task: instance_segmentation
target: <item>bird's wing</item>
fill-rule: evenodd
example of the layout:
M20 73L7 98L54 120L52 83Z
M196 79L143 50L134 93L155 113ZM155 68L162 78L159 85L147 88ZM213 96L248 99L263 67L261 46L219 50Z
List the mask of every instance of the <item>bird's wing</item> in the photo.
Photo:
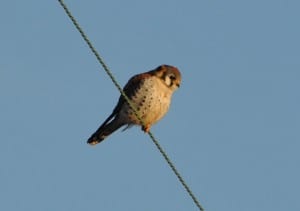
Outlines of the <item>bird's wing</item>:
M124 92L129 99L130 101L134 97L143 84L146 78L152 77L152 74L148 73L139 74L132 77L127 83L123 89ZM124 104L125 103L127 103L126 99L121 95L119 98L119 100L117 105L114 109L113 113L116 114L117 114Z
M129 99L130 101L136 94L136 93L141 87L146 79L153 76L154 75L149 72L144 73L140 74L139 74L132 77L127 83L123 89L123 91ZM106 119L100 127L101 128L102 128L110 122L119 112L122 108L125 103L127 103L126 99L121 95L119 98L118 102L110 116Z

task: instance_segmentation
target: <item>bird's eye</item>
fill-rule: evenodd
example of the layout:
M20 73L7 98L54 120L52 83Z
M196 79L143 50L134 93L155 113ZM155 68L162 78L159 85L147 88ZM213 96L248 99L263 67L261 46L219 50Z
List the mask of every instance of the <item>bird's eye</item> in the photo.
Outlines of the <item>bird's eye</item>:
M175 74L174 76L173 74L168 77L173 81L176 79Z

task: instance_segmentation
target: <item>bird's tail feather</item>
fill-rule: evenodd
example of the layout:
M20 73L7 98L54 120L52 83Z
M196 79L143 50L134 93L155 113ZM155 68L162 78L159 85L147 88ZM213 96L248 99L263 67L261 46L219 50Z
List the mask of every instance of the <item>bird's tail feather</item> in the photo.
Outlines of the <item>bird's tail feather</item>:
M122 126L124 125L122 124L120 124L118 120L117 122L115 118L114 120L111 121L111 122L104 125L101 125L95 133L88 139L87 143L93 145L95 145L99 143L105 139L108 136L118 129Z

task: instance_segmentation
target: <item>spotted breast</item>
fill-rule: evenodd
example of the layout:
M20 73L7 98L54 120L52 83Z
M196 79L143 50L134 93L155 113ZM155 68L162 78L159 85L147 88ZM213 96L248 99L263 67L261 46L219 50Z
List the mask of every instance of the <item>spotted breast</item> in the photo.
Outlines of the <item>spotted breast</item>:
M163 81L154 76L145 77L141 77L137 76L134 80L139 80L139 86L136 86L130 98L131 102L135 107L139 115L142 119L145 126L143 128L147 133L150 128L150 126L154 124L162 118L167 112L169 108L171 100L172 95L172 91L167 87ZM124 120L129 126L132 124L140 124L140 122L126 101L122 107L120 111L120 118Z

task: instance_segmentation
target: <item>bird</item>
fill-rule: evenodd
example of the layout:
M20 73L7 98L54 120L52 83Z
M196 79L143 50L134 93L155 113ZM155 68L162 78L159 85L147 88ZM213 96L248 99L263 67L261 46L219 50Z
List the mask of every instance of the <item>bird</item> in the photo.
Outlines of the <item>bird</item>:
M158 122L168 111L173 93L180 87L181 81L181 74L178 68L170 65L163 64L154 69L147 72L141 73L131 77L123 89L124 94L127 96L131 103L130 103L135 109L142 122L137 118L135 113L126 100L122 95L120 96L117 104L110 115L108 117L96 131L91 136L88 140L87 143L91 145L95 145L103 141L103 140L121 127L126 126L123 131L134 125L141 126L142 131L148 133L152 125Z

